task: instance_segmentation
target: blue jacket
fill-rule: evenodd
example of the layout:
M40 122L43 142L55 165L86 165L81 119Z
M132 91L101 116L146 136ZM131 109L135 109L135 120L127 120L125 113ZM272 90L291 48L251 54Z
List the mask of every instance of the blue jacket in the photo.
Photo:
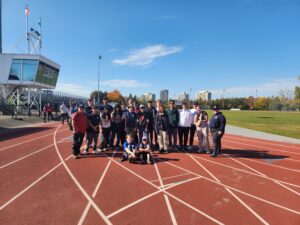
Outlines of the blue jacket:
M210 130L213 132L214 131L222 131L224 134L225 130L226 122L226 118L224 116L221 112L218 112L218 113L212 116L209 123Z

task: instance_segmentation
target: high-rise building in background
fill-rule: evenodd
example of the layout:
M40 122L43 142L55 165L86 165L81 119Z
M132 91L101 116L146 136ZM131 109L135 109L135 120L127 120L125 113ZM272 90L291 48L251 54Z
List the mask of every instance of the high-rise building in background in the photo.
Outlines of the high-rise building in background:
M146 101L155 101L156 99L156 95L151 93L146 93L142 95L141 95L139 99L141 99L139 100L143 102L144 101L148 102Z
M189 101L189 94L188 94L185 92L181 93L178 97L178 100L179 102L186 101L186 102Z
M168 102L168 97L169 91L167 90L162 90L160 93L160 100L163 102Z
M197 92L196 96L196 100L199 101L201 99L203 101L211 101L211 92L205 91L201 91Z

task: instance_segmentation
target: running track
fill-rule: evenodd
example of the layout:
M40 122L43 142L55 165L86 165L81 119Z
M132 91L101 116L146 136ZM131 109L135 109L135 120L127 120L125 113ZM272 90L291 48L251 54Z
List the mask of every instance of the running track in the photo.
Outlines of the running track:
M39 224L93 224L163 225L212 224L291 224L300 225L300 145L268 141L229 135L225 135L223 139L223 156L213 159L204 154L188 153L179 153L159 154L155 153L155 165L140 165L116 162L121 153L112 151L101 154L95 157L91 155L74 161L70 156L71 152L71 133L66 126L62 126L57 123L44 125L51 129L43 129L39 132L30 134L24 131L24 135L9 139L0 140L0 224L28 224L32 225Z

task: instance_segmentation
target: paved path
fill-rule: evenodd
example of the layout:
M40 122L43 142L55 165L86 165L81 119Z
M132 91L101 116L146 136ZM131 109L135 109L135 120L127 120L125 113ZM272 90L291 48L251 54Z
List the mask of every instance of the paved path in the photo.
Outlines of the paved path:
M236 135L248 137L263 139L281 142L286 142L291 143L300 144L300 139L291 138L283 136L267 133L239 127L234 126L230 125L226 125L226 133Z

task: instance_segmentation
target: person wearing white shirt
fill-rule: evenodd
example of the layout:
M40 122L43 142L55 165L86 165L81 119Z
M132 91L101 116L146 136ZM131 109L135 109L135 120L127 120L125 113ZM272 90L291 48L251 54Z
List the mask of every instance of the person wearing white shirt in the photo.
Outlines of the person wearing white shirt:
M193 119L192 114L188 108L187 107L187 103L183 102L182 103L182 110L179 111L179 115L178 132L179 138L180 150L184 150L183 149L187 150L187 145L189 132L191 125L193 121L191 120Z
M66 107L65 103L64 101L60 107L61 119L62 125L64 125L64 124L65 118L69 124L68 110L67 105Z

